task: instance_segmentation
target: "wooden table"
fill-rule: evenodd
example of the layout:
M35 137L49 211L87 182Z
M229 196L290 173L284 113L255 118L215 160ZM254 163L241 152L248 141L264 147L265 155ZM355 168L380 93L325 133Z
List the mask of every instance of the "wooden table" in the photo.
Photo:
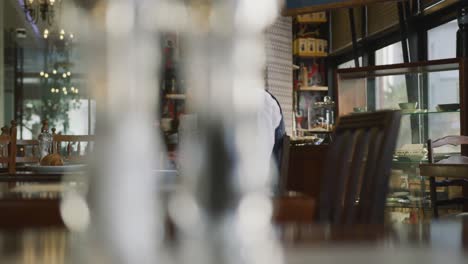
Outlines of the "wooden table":
M369 263L390 264L423 263L427 264L438 263L466 263L468 244L468 222L460 220L434 222L416 225L400 225L392 227L380 226L358 226L298 225L290 224L278 225L273 227L280 244L279 250L283 252L285 264L334 263ZM37 197L27 198L27 186L47 189L50 183L28 183L19 185L20 195L25 193L26 197L18 197L18 193L14 189L18 190L18 186L12 188L11 183L0 183L0 190L7 189L1 193L0 206L0 263L114 263L102 261L96 252L101 252L106 248L102 245L88 244L88 239L96 230L85 233L74 233L67 230L64 226L60 216L60 190L54 190L58 197ZM206 237L201 237L199 241L193 241L193 243L204 245ZM168 244L168 251L172 251L177 243ZM16 215L12 215L11 208L17 208ZM79 257L86 257L88 261L84 261Z
M453 264L466 263L468 250L468 222L458 221L452 221L434 222L429 224L411 225L403 225L392 228L387 228L380 226L337 226L315 225L291 225L275 226L280 247L276 249L281 251L284 256L283 264L338 263L348 263L411 264L416 263L433 264L448 263ZM83 234L72 233L62 228L53 229L7 230L0 230L0 240L4 246L0 246L0 258L3 263L23 263L27 258L32 263L96 263L105 264L110 262L103 261L102 254L103 245L90 245L86 237L93 233ZM176 254L177 244L168 244L164 251ZM191 242L195 244L205 245L207 237L203 237ZM195 261L190 263L199 263Z
M298 225L290 224L273 226L277 237L280 242L280 249L284 254L284 264L337 263L369 263L390 264L423 263L427 264L438 263L466 263L468 248L468 222L461 219L450 221L434 222L416 225L400 225L392 227L380 226L339 226L317 225ZM95 233L95 229L87 233L74 233L67 230L61 221L59 209L61 190L56 190L57 197L50 198L44 197L36 197L28 198L27 191L14 192L12 188L12 182L0 183L0 220L0 263L113 263L102 261L99 254L107 245L99 245L89 244L87 239ZM25 204L31 207L22 211L28 214L11 217L6 213L12 208L19 207L25 208ZM37 188L47 187L51 183L27 183L18 186L37 186ZM168 244L167 252L174 252L177 243ZM203 245L207 237L202 237L192 243ZM30 219L29 223L14 225L26 219ZM9 210L2 206L2 200L5 206L9 203ZM25 197L20 196L25 193Z
M73 172L57 173L41 173L26 170L22 171L17 171L16 173L0 172L0 183L3 182L61 182L66 177L67 181L74 180L78 181L85 180L88 175L88 173L84 171ZM175 178L178 176L178 172L174 170L154 170L155 175L161 178Z
M28 171L19 171L15 173L0 173L0 182L61 182L63 178L68 176L71 177L75 177L79 178L85 175L83 172L77 173L40 173Z
M437 177L458 178L463 178L468 179L468 164L441 164L435 163L433 164L420 164L420 172L421 176L432 177Z
M20 171L14 174L4 173L0 173L0 228L15 228L60 227L64 226L60 213L60 204L65 190L74 190L78 193L82 193L87 190L88 182L88 174L84 172L46 174L24 171ZM159 187L160 193L173 193L177 188L176 178L177 172L173 170L154 170L155 177L158 177L162 183Z
M431 164L420 164L420 176L432 177L453 178L460 179L464 179L468 180L468 163L435 163ZM463 195L468 198L468 189L465 184L463 187ZM465 203L463 207L463 211L468 211L468 203Z

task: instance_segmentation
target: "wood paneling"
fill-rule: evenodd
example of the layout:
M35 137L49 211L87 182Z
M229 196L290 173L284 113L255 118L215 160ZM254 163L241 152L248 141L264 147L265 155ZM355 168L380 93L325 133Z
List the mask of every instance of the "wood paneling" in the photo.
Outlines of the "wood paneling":
M350 26L349 19L348 9L338 9L331 12L332 34L332 52L344 47L351 45L351 30ZM354 12L356 29L357 39L359 39L362 37L361 14L362 11L361 8L353 8Z
M398 10L396 2L386 2L384 3L372 4L368 6L368 27L369 34L372 34L380 32L398 23Z

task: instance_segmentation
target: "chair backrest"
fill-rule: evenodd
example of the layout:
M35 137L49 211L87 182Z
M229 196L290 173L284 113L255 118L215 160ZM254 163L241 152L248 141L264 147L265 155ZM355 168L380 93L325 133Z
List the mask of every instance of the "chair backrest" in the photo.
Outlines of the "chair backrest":
M15 143L15 164L28 163L36 163L40 161L38 148L39 148L39 140L23 140L17 139L17 124L14 119L11 123L11 128L5 127L2 128L2 135L9 134Z
M0 163L7 164L9 173L15 173L16 171L16 133L16 121L11 121L11 129L6 126L1 129L2 133L0 136Z
M395 148L400 125L401 115L399 111L379 111L372 113L353 114L339 118L334 133L334 141L330 146L325 164L320 196L320 211L319 215L320 221L335 224L383 224L386 198L393 155Z
M39 145L39 141L37 140L17 140L16 143L17 154L16 158L16 162L17 164L22 163L36 163L40 161Z
M450 135L452 136L448 136L434 140L429 139L427 142L428 148L428 157L429 163L434 163L434 149L440 147L449 145L454 146L468 145L468 136L458 136Z
M93 135L66 135L56 134L54 128L52 129L53 135L53 148L52 152L61 154L65 159L69 160L73 160L77 161L82 160L90 153L91 153L94 146L95 136ZM67 144L62 150L63 143ZM86 143L85 146L83 146L83 143Z

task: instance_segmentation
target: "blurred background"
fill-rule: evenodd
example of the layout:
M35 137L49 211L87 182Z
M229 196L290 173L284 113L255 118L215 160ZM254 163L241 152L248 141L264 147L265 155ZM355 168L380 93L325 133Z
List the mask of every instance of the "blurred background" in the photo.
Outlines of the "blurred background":
M0 2L0 119L2 126L0 140L0 234L0 263L336 263L389 262L464 263L467 245L468 147L468 98L466 73L468 50L468 2L452 0L365 0L361 1L309 0L4 0Z

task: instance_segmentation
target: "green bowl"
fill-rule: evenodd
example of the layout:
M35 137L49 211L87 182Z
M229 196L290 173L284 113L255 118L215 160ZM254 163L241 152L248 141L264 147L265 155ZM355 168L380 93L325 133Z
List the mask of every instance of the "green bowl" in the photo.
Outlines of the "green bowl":
M418 102L410 102L406 103L399 103L399 106L401 110L413 110L417 109L418 105Z

